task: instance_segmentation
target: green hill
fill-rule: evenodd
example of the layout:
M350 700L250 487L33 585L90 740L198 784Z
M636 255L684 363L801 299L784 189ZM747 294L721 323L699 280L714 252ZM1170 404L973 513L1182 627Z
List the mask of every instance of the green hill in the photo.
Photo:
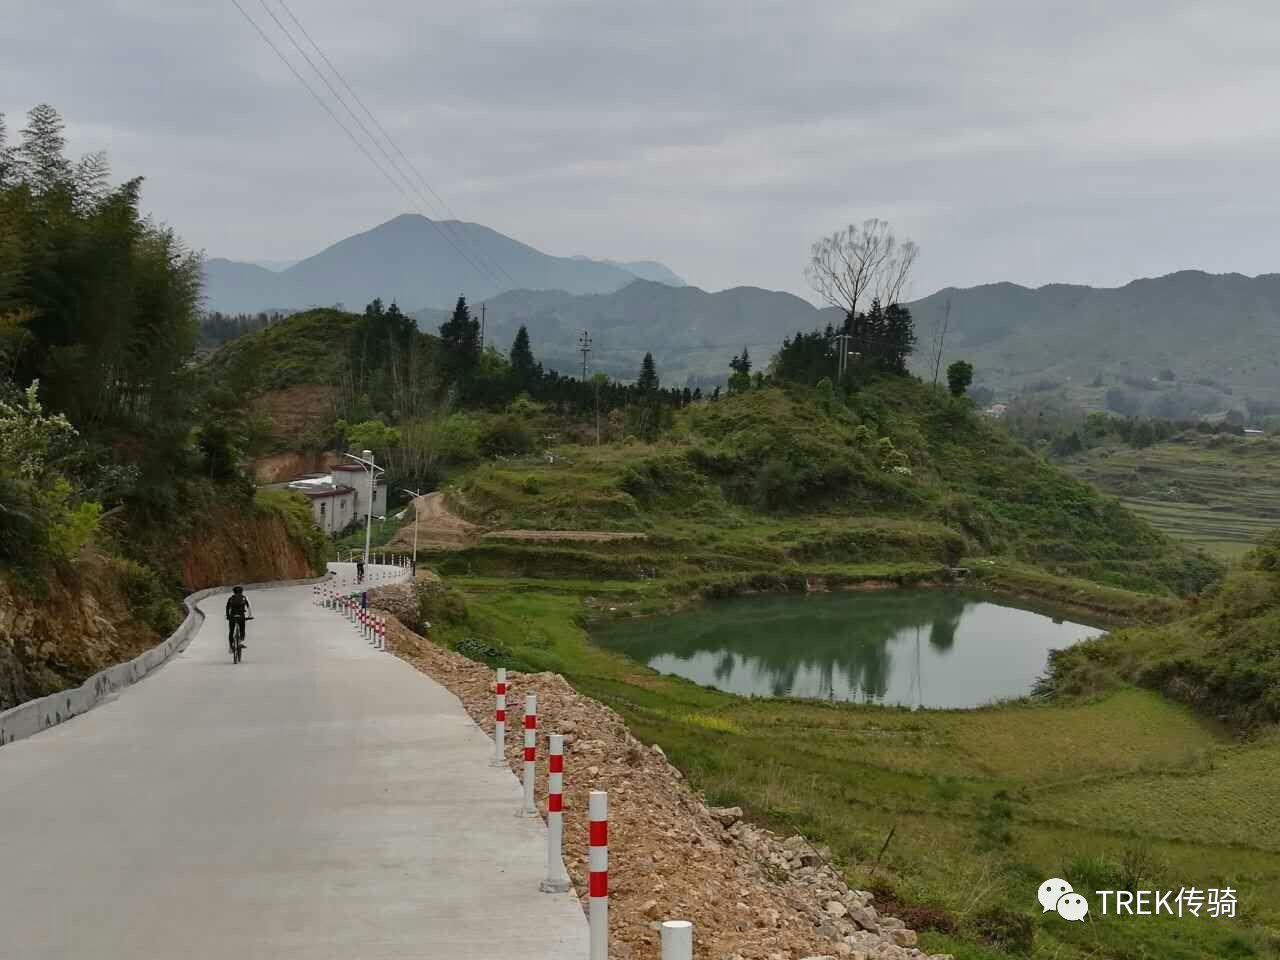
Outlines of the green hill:
M1217 564L1176 544L1124 508L1009 439L976 414L968 402L942 396L907 378L893 378L872 384L842 404L801 388L765 388L693 404L678 414L672 432L659 443L563 447L555 464L538 457L484 463L457 477L451 502L477 522L498 527L645 531L657 544L682 544L682 551L660 550L653 564L662 573L686 566L689 573L733 567L800 571L820 564L914 561L954 565L966 556L1000 556L1041 566L1059 575L1161 594L1194 592L1214 577ZM631 550L643 553L653 547L611 545L612 555Z

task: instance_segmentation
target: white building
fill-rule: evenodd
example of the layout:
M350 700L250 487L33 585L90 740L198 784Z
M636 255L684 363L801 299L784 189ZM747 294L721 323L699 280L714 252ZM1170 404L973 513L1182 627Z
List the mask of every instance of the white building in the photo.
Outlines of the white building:
M273 488L286 489L301 493L310 501L317 525L327 534L339 533L355 521L363 521L369 512L368 477L363 467L355 464L333 466L329 474L312 474L281 484L272 484ZM372 501L372 512L375 518L385 515L387 492L385 482L380 475L375 483Z

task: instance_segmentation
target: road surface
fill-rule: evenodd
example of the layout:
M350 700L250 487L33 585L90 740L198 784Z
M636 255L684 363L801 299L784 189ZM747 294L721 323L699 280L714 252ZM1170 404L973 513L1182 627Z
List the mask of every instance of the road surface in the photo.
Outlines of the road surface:
M0 956L22 960L257 960L396 960L400 958L570 960L587 956L586 925L574 894L550 895L537 891L545 869L545 829L540 819L518 819L519 787L509 770L489 767L492 745L449 692L391 655L374 651L343 619L312 604L310 586L255 591L244 664L232 665L221 614L226 595L214 595L200 604L209 618L185 651L151 676L81 717L0 749Z

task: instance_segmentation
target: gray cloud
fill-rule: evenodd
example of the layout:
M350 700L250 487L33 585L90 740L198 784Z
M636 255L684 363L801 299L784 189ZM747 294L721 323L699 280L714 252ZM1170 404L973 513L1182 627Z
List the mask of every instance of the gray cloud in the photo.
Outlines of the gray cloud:
M1132 2L1128 3L905 0L880 11L845 2L617 2L610 0L477 1L451 6L394 0L362 5L332 0L288 2L458 216L489 225L551 253L660 259L705 288L750 284L808 294L801 273L811 240L855 218L885 216L924 249L913 292L991 281L1112 283L1186 267L1254 273L1278 269L1272 175L1280 158L1280 117L1271 107L1280 89L1280 13L1269 3ZM0 72L0 107L15 130L25 109L44 99L64 112L73 150L107 149L118 177L146 174L145 204L198 248L234 258L296 258L410 208L322 112L227 0L187 6L159 0L8 0ZM257 0L240 1L309 76Z

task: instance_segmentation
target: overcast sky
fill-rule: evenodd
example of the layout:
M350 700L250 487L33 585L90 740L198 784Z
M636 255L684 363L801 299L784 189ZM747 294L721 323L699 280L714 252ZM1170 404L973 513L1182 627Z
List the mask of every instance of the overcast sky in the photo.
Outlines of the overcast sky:
M551 254L658 260L707 290L747 284L811 295L802 276L810 242L852 220L879 215L923 248L911 294L1001 280L1037 285L1061 280L1109 286L1186 267L1253 274L1280 270L1276 185L1280 177L1280 5L1268 2L1025 0L833 2L472 0L449 4L418 0L285 0L458 218L481 222ZM72 152L106 149L117 179L145 174L144 206L200 250L237 259L295 259L413 208L348 140L228 0L4 0L0 29L0 108L14 131L32 104L47 100L65 115ZM265 1L290 25L277 0L239 0L326 96L263 8Z

